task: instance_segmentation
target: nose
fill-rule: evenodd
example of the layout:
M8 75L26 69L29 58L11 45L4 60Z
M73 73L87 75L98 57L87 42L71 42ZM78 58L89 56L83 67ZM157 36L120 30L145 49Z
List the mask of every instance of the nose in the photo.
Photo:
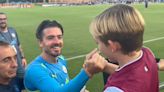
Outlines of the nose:
M13 68L17 68L18 64L17 65L17 60L14 58L10 59L12 60L11 67Z
M57 37L54 37L53 42L54 43L60 43L61 41L62 40Z

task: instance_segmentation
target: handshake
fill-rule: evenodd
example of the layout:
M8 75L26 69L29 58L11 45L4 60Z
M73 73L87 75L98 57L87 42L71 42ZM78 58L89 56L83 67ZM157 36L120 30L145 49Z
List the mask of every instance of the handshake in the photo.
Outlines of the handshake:
M100 72L104 72L105 71L105 67L108 67L106 66L108 63L105 59L105 58L100 55L99 56L99 51L96 49L95 49L87 55L86 54L86 58L84 62L83 67L86 72L90 78L95 74Z

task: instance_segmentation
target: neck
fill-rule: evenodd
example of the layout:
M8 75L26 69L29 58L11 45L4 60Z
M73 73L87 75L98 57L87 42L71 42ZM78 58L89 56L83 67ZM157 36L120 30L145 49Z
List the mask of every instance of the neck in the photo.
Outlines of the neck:
M10 83L11 79L7 78L0 78L0 84L4 85L8 85Z
M128 63L132 62L138 58L140 57L142 51L141 50L139 51L134 51L127 55L120 55L117 61L118 61L119 65L119 67L121 67Z
M8 27L4 28L0 28L0 31L3 32L7 32L8 31L7 28Z
M57 63L57 62L56 58L58 58L50 55L45 54L47 53L42 52L41 55L43 59L50 63Z

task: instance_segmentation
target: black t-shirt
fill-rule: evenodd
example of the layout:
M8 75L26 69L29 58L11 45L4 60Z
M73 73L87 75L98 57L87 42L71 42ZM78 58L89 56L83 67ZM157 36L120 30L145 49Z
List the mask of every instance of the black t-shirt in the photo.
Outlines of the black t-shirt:
M0 92L21 92L20 88L19 90L19 85L18 87L15 79L11 80L11 81L8 85L4 85L0 84Z
M20 44L20 41L19 41L17 33L15 29L11 27L8 27L8 31L4 32L1 32L0 30L0 39L9 43L16 48L17 52L17 60L18 66L17 73L17 77L22 78L23 78L24 74L25 71L23 66L22 65L22 56L21 52L19 48Z

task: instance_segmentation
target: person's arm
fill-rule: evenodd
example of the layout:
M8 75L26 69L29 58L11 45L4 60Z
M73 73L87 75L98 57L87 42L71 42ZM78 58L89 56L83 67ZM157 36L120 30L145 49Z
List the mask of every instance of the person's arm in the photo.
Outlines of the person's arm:
M157 59L156 57L156 60L160 62L158 62L158 67L160 71L164 71L164 59Z
M89 76L90 77L91 77L95 74L99 72L102 72L104 68L107 63L108 62L104 59L106 58L103 58L100 54L99 56L99 51L96 49L95 49L88 54L86 56L85 63L84 61L83 67L86 71L86 72Z
M107 63L103 71L104 72L110 74L114 73L115 71L118 67L118 65L111 63Z
M32 69L27 69L25 76L25 84L26 88L32 90L30 91L39 90L41 92L80 92L80 91L86 83L87 82L89 78L85 71L85 70L82 69L80 73L74 78L71 80L66 84L62 86L53 78L49 75L49 73L42 68L41 67L37 67L40 65L36 65L32 67L30 68ZM30 88L31 86L34 86L32 87L36 89L31 89Z
M20 43L18 35L15 29L12 29L15 31L17 42L18 47L19 45L19 50L21 54L21 56L20 56L22 60L22 66L25 68L27 66L27 62L22 48Z
M23 48L22 50L21 46L20 44L19 48L21 52L22 65L24 68L27 66L27 62L23 52Z
M115 72L115 68L113 72L112 70L110 73L103 72L103 77L104 85L105 85L108 79L108 78L110 75L111 74ZM106 60L110 63L115 64L113 65L118 65L118 62L111 62L107 57Z
M111 63L108 63L106 59L100 55L99 54L98 50L96 49L95 49L89 53L86 57L85 64L84 62L84 67L87 67L87 71L88 70L93 74L89 74L87 75L92 75L99 72L105 72L109 74L111 74L115 72L115 71L118 67L119 66ZM97 68L98 69L95 68L96 66Z

